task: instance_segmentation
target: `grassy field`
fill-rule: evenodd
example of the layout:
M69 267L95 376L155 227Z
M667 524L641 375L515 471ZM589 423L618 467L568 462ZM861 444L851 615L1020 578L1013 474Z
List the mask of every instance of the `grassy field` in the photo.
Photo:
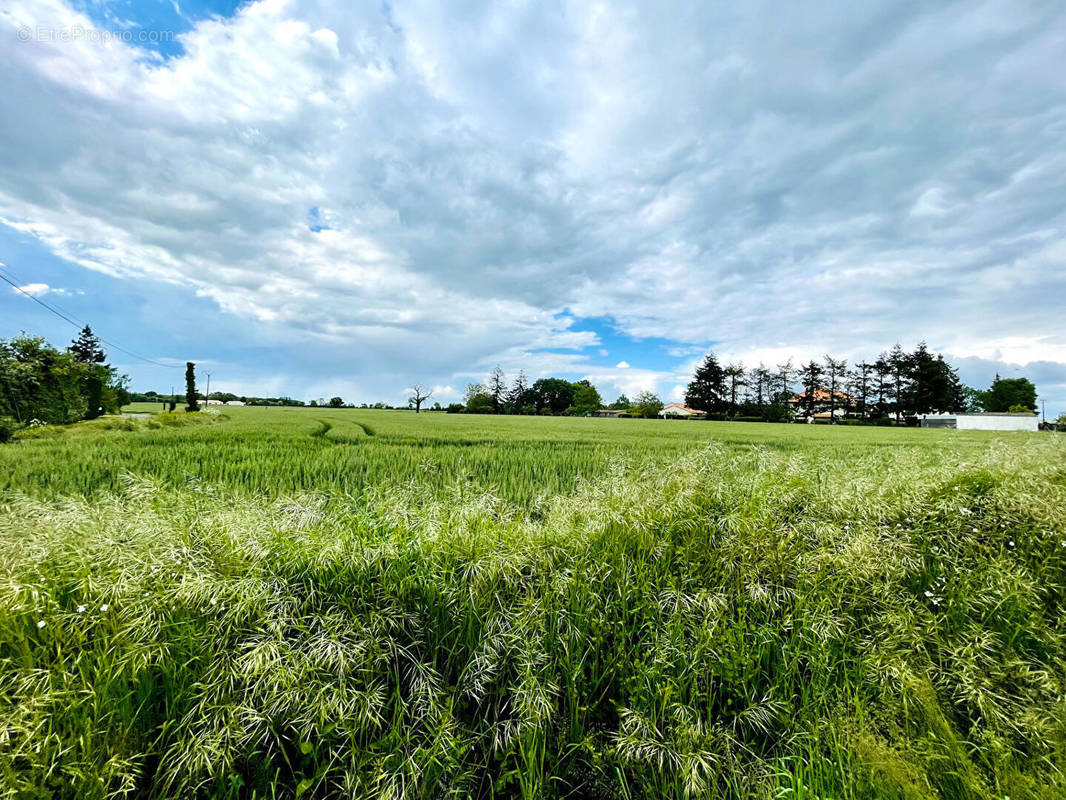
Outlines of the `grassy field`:
M300 408L225 408L218 414L157 414L27 432L0 454L0 798L182 797L1062 798L1066 793L1066 439L1060 435L628 420L490 417Z

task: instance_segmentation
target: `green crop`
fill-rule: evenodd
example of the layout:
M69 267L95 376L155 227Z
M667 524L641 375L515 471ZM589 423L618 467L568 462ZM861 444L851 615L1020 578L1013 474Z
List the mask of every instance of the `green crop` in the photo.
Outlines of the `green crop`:
M1049 798L1066 797L1066 439L1053 435L591 419L474 417L349 410L236 408L224 414L108 420L24 434L0 456L0 798L198 797Z

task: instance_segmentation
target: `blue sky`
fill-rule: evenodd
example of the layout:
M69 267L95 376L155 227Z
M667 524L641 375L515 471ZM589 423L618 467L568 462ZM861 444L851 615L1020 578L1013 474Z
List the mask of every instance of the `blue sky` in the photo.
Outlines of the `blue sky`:
M0 263L24 285L130 350L167 364L195 360L222 391L401 402L412 382L430 383L445 403L499 362L507 372L591 378L608 398L649 388L674 399L706 348L750 365L834 354L854 360L922 340L951 358L970 385L985 386L995 373L1031 376L1051 414L1066 410L1066 203L1065 10L1053 4L1014 2L833 5L677 3L667 14L654 4L413 2L350 5L302 0L245 3L12 1L0 16ZM26 330L66 343L71 328L7 287L0 294L0 337ZM136 388L163 390L181 373L114 353Z

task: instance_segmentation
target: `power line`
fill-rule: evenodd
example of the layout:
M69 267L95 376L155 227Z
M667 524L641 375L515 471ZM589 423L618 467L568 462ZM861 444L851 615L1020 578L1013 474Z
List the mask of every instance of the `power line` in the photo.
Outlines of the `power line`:
M12 286L15 290L32 300L50 312L67 322L78 328L89 327L87 323L71 317L27 291L17 283L17 277L10 272L0 267L0 279ZM182 368L178 365L167 364L145 357L127 349L114 342L97 335L98 339L110 347L136 359L158 366L169 368ZM10 279L9 275L16 280Z

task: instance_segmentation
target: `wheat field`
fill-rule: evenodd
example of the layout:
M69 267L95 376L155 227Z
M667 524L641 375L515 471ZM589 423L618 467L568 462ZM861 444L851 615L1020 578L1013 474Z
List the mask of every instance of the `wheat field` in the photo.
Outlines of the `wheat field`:
M1059 435L664 421L490 417L361 410L226 408L223 413L114 418L28 432L0 454L0 798L441 798L1060 798L1066 795L1066 437Z

